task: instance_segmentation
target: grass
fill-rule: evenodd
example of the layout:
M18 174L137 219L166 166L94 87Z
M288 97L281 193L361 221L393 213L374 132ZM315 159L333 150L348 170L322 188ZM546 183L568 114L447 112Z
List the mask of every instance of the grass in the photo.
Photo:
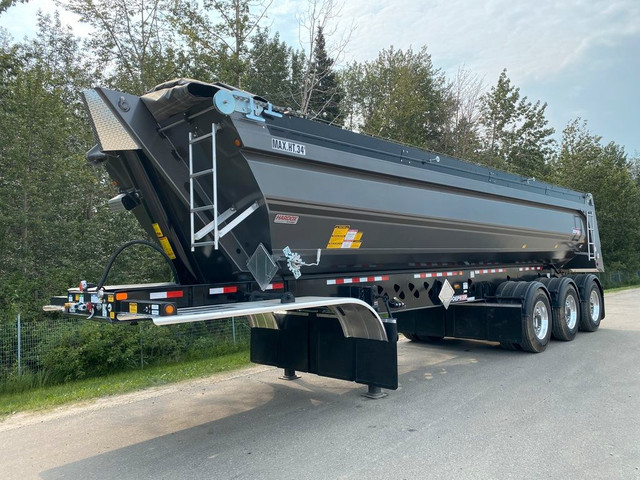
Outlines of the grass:
M205 377L217 373L239 369L249 364L249 349L217 357L175 364L155 366L140 370L119 373L101 377L69 382L65 384L38 388L24 392L4 394L0 394L0 420L11 414L24 411L44 410L65 404L84 401L106 396L125 393L151 387L174 383L185 380Z

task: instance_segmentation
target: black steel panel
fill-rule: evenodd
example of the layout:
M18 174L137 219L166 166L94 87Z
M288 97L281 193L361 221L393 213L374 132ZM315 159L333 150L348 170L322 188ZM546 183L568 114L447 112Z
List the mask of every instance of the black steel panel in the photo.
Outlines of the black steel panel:
M441 306L440 306L394 313L397 319L397 328L399 332L424 336L443 337L447 335L445 328L446 310Z

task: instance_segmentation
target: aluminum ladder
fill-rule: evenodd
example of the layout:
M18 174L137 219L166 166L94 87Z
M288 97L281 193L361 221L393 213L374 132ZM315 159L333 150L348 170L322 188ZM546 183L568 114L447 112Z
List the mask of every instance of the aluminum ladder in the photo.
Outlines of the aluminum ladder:
M219 235L219 230L218 228L220 221L218 217L217 202L217 167L216 138L217 126L214 122L210 133L198 136L189 131L189 180L190 234L191 252L195 251L195 248L209 245L213 245L216 250L218 249ZM212 157L211 155L211 168L198 171L194 171L194 145L211 138ZM195 205L195 187L205 176L210 176L212 183L211 200L211 204ZM195 221L196 213L205 211L210 211L213 216L213 220L197 231L195 229ZM215 239L206 241L201 240L213 231Z
M596 247L594 237L594 214L592 211L588 211L586 216L587 218L587 236L588 258L590 260L595 260L596 256Z
M197 136L189 131L189 187L190 229L191 251L195 251L195 247L214 246L215 250L219 249L219 240L260 207L260 203L256 201L245 209L223 227L220 226L237 213L236 207L232 206L222 213L218 213L217 163L216 132L221 128L213 122L210 133ZM194 171L194 150L193 146L211 138L212 153L211 158L211 168L205 168L204 170ZM200 182L209 175L212 183L211 196L211 202L200 205L195 205L195 187L199 187L200 191L207 193ZM196 231L195 228L196 216L201 219L200 212L210 211L214 219ZM211 233L213 234L213 240L202 240Z

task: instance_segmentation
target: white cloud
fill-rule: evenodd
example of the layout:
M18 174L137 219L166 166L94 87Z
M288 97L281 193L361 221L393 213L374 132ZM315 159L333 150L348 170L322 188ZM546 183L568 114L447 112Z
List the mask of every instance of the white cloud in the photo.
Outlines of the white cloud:
M357 29L351 40L349 52L351 58L362 60L374 58L380 49L393 45L398 48L419 47L427 45L436 64L453 72L462 63L475 72L496 77L502 68L507 67L513 79L522 81L540 78L575 64L595 45L615 45L622 37L640 34L640 3L636 0L595 0L583 1L531 0L514 2L510 0L494 0L483 2L464 0L436 1L398 0L380 7L381 3L368 0L349 0L344 9L343 20L356 19Z

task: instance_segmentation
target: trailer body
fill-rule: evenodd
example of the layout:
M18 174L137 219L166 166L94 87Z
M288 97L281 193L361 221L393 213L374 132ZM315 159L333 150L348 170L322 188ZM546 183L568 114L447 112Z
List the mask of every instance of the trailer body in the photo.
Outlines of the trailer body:
M431 152L368 136L301 118L252 94L224 85L179 79L162 85L142 97L100 88L84 92L98 144L87 154L88 161L104 167L119 186L120 194L109 202L113 208L130 210L170 260L177 276L174 283L130 286L82 286L51 303L69 314L87 315L115 323L151 319L158 325L246 315L251 320L251 360L284 368L291 376L296 369L359 382L374 388L397 388L396 342L398 330L415 340L452 337L492 340L531 351L543 351L551 335L564 340L572 339L578 327L594 330L604 316L603 290L595 274L604 270L592 196Z

